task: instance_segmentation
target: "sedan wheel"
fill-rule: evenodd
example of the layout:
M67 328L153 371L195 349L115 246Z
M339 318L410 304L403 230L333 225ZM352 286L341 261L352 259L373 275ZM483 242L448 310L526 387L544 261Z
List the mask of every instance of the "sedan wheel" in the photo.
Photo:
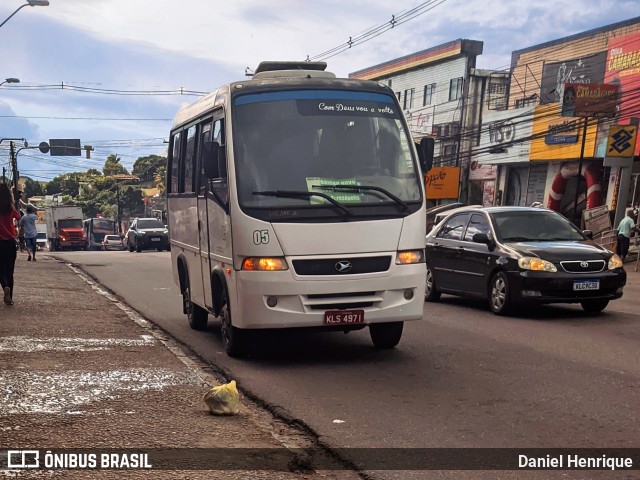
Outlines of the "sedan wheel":
M504 315L508 313L511 306L509 285L506 275L502 272L498 272L493 276L490 284L489 299L490 307L492 312L498 315Z
M586 300L580 303L585 312L592 313L598 313L602 311L608 306L609 300Z
M428 263L426 266L427 271L426 276L425 301L432 302L438 301L440 299L441 293L436 289L434 276L431 268Z

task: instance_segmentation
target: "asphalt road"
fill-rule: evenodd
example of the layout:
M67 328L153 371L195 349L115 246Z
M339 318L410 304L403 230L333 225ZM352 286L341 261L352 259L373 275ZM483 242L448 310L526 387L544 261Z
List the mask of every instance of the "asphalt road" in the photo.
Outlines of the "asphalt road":
M259 351L252 359L231 359L223 352L217 320L210 318L208 332L191 331L181 310L181 298L172 279L169 252L72 252L51 254L78 265L144 315L234 379L247 392L310 426L326 444L342 447L556 447L571 448L640 447L640 435L637 428L640 409L640 317L613 303L603 314L587 317L579 306L538 307L514 318L494 317L482 303L443 295L440 304L425 303L423 321L406 323L403 339L394 351L378 351L372 347L367 329L349 334L271 332L261 337Z

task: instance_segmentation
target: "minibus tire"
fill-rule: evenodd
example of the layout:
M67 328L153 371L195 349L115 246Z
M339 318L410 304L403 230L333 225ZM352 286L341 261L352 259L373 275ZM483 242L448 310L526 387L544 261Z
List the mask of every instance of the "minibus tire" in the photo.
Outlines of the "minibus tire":
M192 329L201 331L206 330L208 317L208 311L192 302L190 296L190 288L188 278L185 278L185 285L183 293L183 306L186 313L189 324Z
M247 356L248 332L247 332L232 325L231 315L227 293L225 288L225 303L220 312L221 322L221 334L223 345L228 356L235 358L241 358Z
M370 335L372 341L375 347L381 349L393 349L399 342L402 335L404 322L400 321L401 322L393 322L373 324L369 325Z

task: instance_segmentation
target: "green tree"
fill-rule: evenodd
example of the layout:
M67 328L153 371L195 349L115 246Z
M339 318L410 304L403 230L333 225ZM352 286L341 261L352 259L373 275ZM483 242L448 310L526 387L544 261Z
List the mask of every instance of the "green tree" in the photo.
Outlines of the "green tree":
M127 215L132 217L142 215L145 210L142 192L138 186L120 186L120 200L122 207L122 214L126 216Z
M74 172L72 173L63 174L53 178L46 186L46 194L50 195L59 194L66 195L72 198L78 197L80 181L84 180L85 175L84 172Z
M165 189L166 167L167 166L163 166L158 168L154 176L154 180L156 188L158 188L160 195L164 195Z
M35 181L28 177L24 178L24 197L28 199L35 196L42 196L45 194L45 190L40 182Z
M150 155L143 157L139 157L136 161L133 166L132 174L138 176L142 182L154 182L155 176L159 169L166 169L167 161L166 157L155 155Z
M107 157L103 169L104 176L110 176L118 174L127 174L129 173L125 167L119 163L121 159L114 154L112 154Z

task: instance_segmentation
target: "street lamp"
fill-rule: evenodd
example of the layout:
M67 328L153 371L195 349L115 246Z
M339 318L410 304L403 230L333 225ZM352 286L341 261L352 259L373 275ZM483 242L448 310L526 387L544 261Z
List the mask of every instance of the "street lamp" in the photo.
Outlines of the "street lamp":
M27 3L24 4L19 7L6 19L0 24L0 28L1 27L9 20L20 10L26 6L48 6L50 1L46 0L27 0Z
M1 86L6 83L20 83L20 80L16 78L6 78L5 81L0 82L0 86Z

